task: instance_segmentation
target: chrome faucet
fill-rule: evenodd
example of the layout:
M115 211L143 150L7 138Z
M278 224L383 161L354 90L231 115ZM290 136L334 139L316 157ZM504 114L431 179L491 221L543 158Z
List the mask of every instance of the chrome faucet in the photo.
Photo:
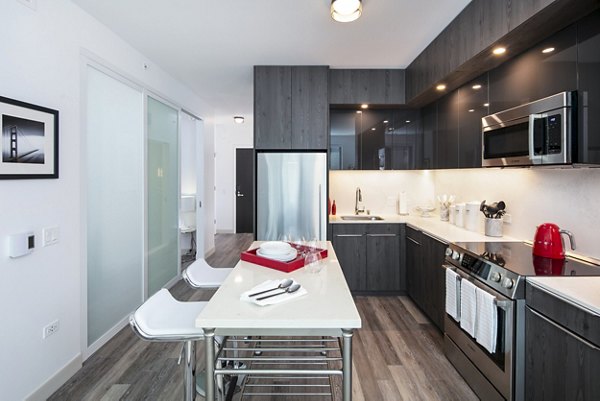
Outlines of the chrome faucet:
M362 196L361 191L359 187L356 188L355 201L355 215L358 215L359 213L363 213L365 212L365 208L364 205L360 206L359 207L359 202L362 202Z

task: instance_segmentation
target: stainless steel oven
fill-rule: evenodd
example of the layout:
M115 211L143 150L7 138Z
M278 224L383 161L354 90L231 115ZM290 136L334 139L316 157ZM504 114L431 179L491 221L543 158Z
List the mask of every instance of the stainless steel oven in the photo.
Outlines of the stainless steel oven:
M573 153L577 150L574 142L576 135L576 92L561 92L561 93L487 116L482 118L482 163L483 167L504 166L529 166L538 165L569 164L574 162Z

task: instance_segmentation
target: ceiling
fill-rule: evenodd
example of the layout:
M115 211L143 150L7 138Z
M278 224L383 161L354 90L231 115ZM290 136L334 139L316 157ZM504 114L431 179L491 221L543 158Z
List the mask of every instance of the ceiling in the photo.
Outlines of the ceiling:
M443 29L468 4L470 0L363 0L363 16L353 23L335 23L329 16L330 0L123 0L119 1L71 0L103 23L155 63L186 85L213 107L217 118L238 115L251 116L253 109L253 65L328 65L334 68L405 68Z

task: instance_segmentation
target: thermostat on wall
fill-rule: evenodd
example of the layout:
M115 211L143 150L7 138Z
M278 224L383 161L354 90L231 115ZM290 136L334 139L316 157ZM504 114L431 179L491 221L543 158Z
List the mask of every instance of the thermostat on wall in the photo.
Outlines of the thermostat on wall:
M14 258L20 257L30 253L34 250L35 246L35 236L33 232L25 232L27 233L14 234L9 236L9 257Z

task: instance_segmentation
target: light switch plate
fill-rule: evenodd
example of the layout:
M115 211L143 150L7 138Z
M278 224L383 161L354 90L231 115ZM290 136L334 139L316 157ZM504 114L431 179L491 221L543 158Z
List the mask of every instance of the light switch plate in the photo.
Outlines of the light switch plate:
M43 246L46 247L52 245L53 245L59 242L59 233L60 235L59 227L54 226L56 227L47 227L42 229Z

